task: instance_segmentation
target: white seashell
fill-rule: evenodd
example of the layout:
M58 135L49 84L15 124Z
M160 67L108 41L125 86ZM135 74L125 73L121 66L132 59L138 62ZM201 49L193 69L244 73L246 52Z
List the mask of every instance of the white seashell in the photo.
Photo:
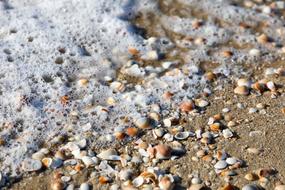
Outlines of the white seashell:
M258 112L257 111L257 109L255 108L249 108L248 114L249 113L250 114Z
M198 139L202 138L202 131L203 130L199 129L195 131L196 136Z
M94 156L95 157L90 158L93 160L94 164L96 164L96 166L99 162L99 159L98 158Z
M39 160L41 161L45 156L46 155L42 152L40 151L38 152L37 152L32 155L32 159Z
M87 123L81 126L81 127L83 131L87 131L91 130L92 126L90 123Z
M266 83L267 88L272 91L275 91L276 90L276 86L275 86L274 82L270 81Z
M233 165L238 162L238 159L234 157L230 157L226 159L227 164L232 165Z
M71 152L71 153L74 157L74 158L78 159L82 159L82 157L80 149L78 149Z
M62 176L61 179L61 181L65 182L69 182L71 179L71 177L69 176Z
M250 80L246 79L240 79L237 81L237 85L240 86L245 86L249 88L250 88L252 84Z
M80 186L79 190L89 190L90 188L89 184L87 183L82 183Z
M77 160L73 159L69 159L64 161L64 165L66 166L71 165L69 166L76 165L77 164Z
M116 156L117 156L117 152L113 149L107 149L109 150L105 150L101 152L101 153L97 155L97 157L103 160L113 160L115 155Z
M277 185L274 190L285 190L285 185Z
M202 182L202 180L198 177L194 177L193 179L192 177L191 183L194 184L201 184Z
M132 182L132 183L135 187L139 187L143 185L144 181L144 178L141 176L139 176L135 178Z
M91 157L87 156L83 156L82 159L83 162L86 166L87 167L94 165L95 165L95 163L93 159Z
M162 137L168 142L172 142L174 140L174 136L169 133L167 133Z
M187 139L190 135L190 133L188 132L179 132L177 133L176 133L174 137L175 137L175 139L179 140L183 140Z
M157 128L159 129L154 129L153 132L153 134L155 138L159 138L164 137L162 136L166 133L165 132L162 128Z
M226 138L229 138L233 137L233 132L229 129L225 129L222 131L224 138L228 139Z
M258 49L253 48L253 50L252 48L249 52L249 55L258 57L259 55L260 57L260 50Z
M165 127L171 127L172 126L172 122L170 118L167 118L163 120L163 123Z
M109 142L113 142L115 140L115 136L114 136L110 134L106 134L108 135L104 136L106 141Z
M80 149L84 149L87 145L87 140L85 139L80 140L78 143L77 141L77 145L78 145Z
M274 68L268 68L264 71L266 72L264 73L266 76L273 75L276 73L276 69Z
M130 180L132 178L133 172L131 169L127 169L123 170L119 172L119 176L120 180L125 181Z
M41 148L39 152L41 152L46 155L47 153L48 155L49 151L47 148L42 148L42 150Z
M201 108L205 107L209 105L209 102L206 101L202 99L198 99L200 100L197 100L197 103L198 107L202 107Z
M75 143L73 142L69 142L63 147L66 149L71 151L80 150L79 146Z
M139 151L137 152L139 152L141 156L145 157L149 157L150 156L148 152L145 150L141 148L137 150Z
M111 184L110 190L120 190L120 186L117 184L113 184L112 186Z
M22 165L22 169L25 171L29 172L33 171L37 171L41 169L42 167L42 162L38 160L32 159L27 159L23 161Z
M150 126L149 121L149 119L145 117L141 117L135 120L135 125L139 128L140 128L144 129L149 127Z
M226 168L228 164L227 163L225 160L219 160L214 166L215 169L221 170Z

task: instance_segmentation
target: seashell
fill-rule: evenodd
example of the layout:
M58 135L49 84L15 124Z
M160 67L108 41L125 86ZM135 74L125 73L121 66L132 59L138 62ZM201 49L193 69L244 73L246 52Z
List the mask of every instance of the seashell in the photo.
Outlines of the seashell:
M199 177L195 177L191 179L191 183L194 184L201 184L202 182L202 181Z
M285 190L285 185L277 185L274 190Z
M28 172L37 171L41 169L42 167L42 162L38 160L32 159L25 159L22 163L22 168L23 170Z
M156 158L159 159L169 159L171 156L172 148L170 146L161 144L159 145L157 145L154 147L156 151Z
M107 149L109 150L105 150L101 152L101 153L97 155L97 157L103 160L112 160L115 158L113 157L118 155L116 151L117 150L111 149Z
M217 77L215 73L211 72L207 72L204 76L207 81L214 81Z
M89 190L90 188L89 184L87 183L82 183L80 186L79 190Z
M206 155L202 157L202 160L207 162L211 162L213 159L214 158L210 155Z
M159 185L160 189L163 190L172 190L174 187L173 178L172 180L169 176L165 176L161 178L158 185Z
M174 138L174 136L172 134L168 133L167 133L162 137L168 142L172 142Z
M232 131L229 129L225 129L221 132L223 133L223 137L227 139L233 137L234 136Z
M161 128L158 128L153 130L153 134L155 138L159 138L163 137L164 133L165 135L165 130Z
M145 117L141 117L135 120L135 124L138 128L145 129L150 128L151 127L149 119Z
M270 81L266 83L267 88L271 91L274 92L276 91L276 84L275 86L274 82Z
M222 54L223 57L228 57L226 58L233 56L233 52L226 50L228 51L223 51Z
M160 119L161 118L159 113L155 112L151 112L149 115L149 117L155 121L157 121L157 123Z
M126 129L126 134L131 137L133 137L137 136L138 132L138 129L134 127L130 127Z
M196 156L200 158L206 155L208 153L204 150L200 150L198 151L197 151L196 155L198 155Z
M68 166L76 165L77 164L77 160L75 159L67 159L69 160L65 160L63 164L66 166L67 166L70 165Z
M128 51L131 55L135 56L139 54L139 50L137 50L137 49L133 47L129 47L128 50Z
M251 184L249 185L247 185L243 186L241 190L262 190L264 189L259 186L260 185Z
M32 155L32 159L39 160L41 161L44 157L46 155L42 152L40 151L38 152L37 152Z
M54 157L57 158L62 159L60 160L65 160L65 156L66 158L64 151L62 150L60 150L56 152Z
M86 148L87 144L87 140L85 139L83 139L79 141L78 140L77 145L78 145L80 149L82 149Z
M217 151L216 158L219 160L225 160L227 157L228 156L226 152L224 151Z
M116 139L121 140L123 140L126 136L124 132L115 132L114 137L115 135Z
M256 38L258 43L262 43L263 44L269 42L269 39L267 35L263 34L262 34Z
M179 108L180 108L181 111L187 113L193 110L195 107L194 103L191 101L186 101L181 103Z
M133 156L131 160L131 162L136 163L134 164L138 164L142 163L142 161L141 157L137 156Z
M63 190L64 188L64 184L60 181L57 180L55 181L51 184L51 189L54 190Z
M256 49L254 48L249 50L249 55L259 57L261 53L259 49Z
M135 186L133 187L138 187L142 186L144 182L144 178L141 176L139 176L135 178L132 182L132 184Z
M219 160L214 166L214 168L220 170L225 169L228 165L226 161L224 160Z
M80 150L79 146L75 143L73 142L69 142L63 147L66 149L70 151Z
M41 152L46 155L47 154L50 152L47 148L41 148L39 152Z
M252 85L251 87L255 90L261 92L259 93L263 93L266 89L266 88L265 84L257 82L253 84Z
M95 162L94 161L91 157L87 156L83 156L82 159L83 163L87 166L85 167L89 167L95 165Z
M178 140L183 140L187 139L190 135L190 132L179 132L175 134L174 138Z
M147 148L147 153L149 154L150 158L154 158L156 153L156 149L150 146Z
M247 149L248 153L253 154L259 154L261 151L259 149L255 148L249 148Z
M74 184L69 184L66 188L65 190L74 190L75 188Z
M106 184L112 181L111 180L109 177L104 176L100 176L99 179L99 183L102 184Z
M244 178L249 181L254 181L258 179L258 176L256 174L252 173L247 173L249 174L246 174Z
M230 157L226 159L227 164L232 165L233 165L238 162L238 159L234 157Z
M120 190L120 186L117 184L113 184L112 186L111 184L110 190Z
M113 81L112 83L111 81L110 88L113 89L115 91L119 92L123 92L125 89L125 85L122 83L117 81Z
M221 128L220 123L214 123L210 125L210 130L213 131L218 132Z
M181 155L186 153L186 151L184 147L180 142L176 141L175 141L171 143L172 151L173 154L176 155L180 156Z
M133 170L129 169L123 169L125 170L121 170L118 175L119 175L120 180L125 181L130 180L131 179L133 174Z
M166 92L162 95L162 98L165 100L170 100L174 94L168 91Z
M202 99L199 99L195 102L197 102L197 106L201 108L203 108L209 105L209 102Z
M248 88L252 87L251 86L251 81L247 79L241 78L243 79L238 79L237 81L237 85L240 86L244 86Z
M202 184L194 184L190 186L187 190L202 190L206 187Z
M249 93L249 89L245 86L239 86L235 88L234 91L235 94L244 95L248 95Z
M149 157L150 156L147 151L143 150L145 149L140 148L139 150L138 148L138 152L139 152L141 156L145 157Z
M52 158L44 158L42 159L42 163L45 167L49 168L52 162Z
M71 179L71 177L69 176L62 176L61 179L61 181L65 182L69 182Z
M267 178L271 175L275 173L275 170L273 169L260 169L260 171L259 169L257 173L260 178L264 177Z
M225 185L225 186L218 189L219 190L235 190L236 189L233 185L229 184Z

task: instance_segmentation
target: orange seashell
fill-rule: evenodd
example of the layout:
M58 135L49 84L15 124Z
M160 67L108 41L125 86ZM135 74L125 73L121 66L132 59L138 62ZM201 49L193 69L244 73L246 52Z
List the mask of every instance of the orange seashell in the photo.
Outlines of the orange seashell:
M138 55L139 54L139 50L137 50L137 49L133 47L129 47L128 50L129 53L134 56L134 55Z
M60 101L62 105L66 105L68 103L69 99L70 98L66 95L61 97L60 96Z
M77 164L74 168L77 172L81 171L84 167L83 165L79 164Z
M253 89L262 93L266 90L266 88L265 84L257 82L253 84L252 87Z
M116 132L115 135L116 139L121 140L123 140L125 137L126 136L125 133L121 132Z
M264 34L262 34L256 38L258 42L258 43L262 43L263 44L269 42L269 37L266 35Z
M100 176L99 179L99 183L102 184L106 184L110 182L110 179L109 178L104 176Z
M186 112L187 113L193 110L195 107L194 103L191 101L184 101L186 102L182 102L180 105L180 108L182 112Z
M126 129L126 134L130 136L131 137L135 137L138 133L138 129L134 127L130 127Z
M174 94L168 91L166 92L162 95L163 99L168 100L170 100Z
M229 57L233 56L233 52L226 50L228 51L223 51L222 54L223 57Z
M220 131L221 128L219 123L215 123L210 125L210 130L212 131L216 131L214 132Z
M217 77L215 73L211 72L208 72L204 74L205 79L209 81L214 81Z
M147 148L147 151L150 156L150 158L154 158L156 153L156 149L150 146Z
M222 114L217 114L213 116L213 117L215 121L219 121L223 119L223 118Z

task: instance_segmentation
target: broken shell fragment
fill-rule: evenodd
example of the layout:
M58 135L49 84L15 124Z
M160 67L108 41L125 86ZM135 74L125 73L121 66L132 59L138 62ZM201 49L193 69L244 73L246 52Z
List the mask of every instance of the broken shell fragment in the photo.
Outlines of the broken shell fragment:
M159 159L168 159L172 156L171 155L172 150L170 146L161 144L159 145L157 145L154 147L156 151L156 158Z
M101 152L101 153L97 155L97 157L103 160L114 160L116 156L117 157L118 156L117 152L113 149L107 149L109 150L105 150Z
M148 118L144 117L141 117L135 120L135 124L138 128L145 129L152 127L150 126L150 122Z
M165 176L161 178L159 182L159 186L161 190L172 190L174 187L173 178L172 180L169 176Z
M22 168L23 170L28 172L37 171L41 169L42 168L42 164L41 161L33 159L28 159L24 160L22 164Z
M180 107L181 111L187 113L193 110L195 107L194 103L191 101L184 101L186 102L182 102L180 105Z

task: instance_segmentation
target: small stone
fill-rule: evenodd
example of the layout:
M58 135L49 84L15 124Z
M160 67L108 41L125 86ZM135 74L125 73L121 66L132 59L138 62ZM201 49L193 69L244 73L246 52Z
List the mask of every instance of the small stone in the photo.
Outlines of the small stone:
M227 163L225 160L219 160L214 166L215 168L221 170L226 168L228 164Z

